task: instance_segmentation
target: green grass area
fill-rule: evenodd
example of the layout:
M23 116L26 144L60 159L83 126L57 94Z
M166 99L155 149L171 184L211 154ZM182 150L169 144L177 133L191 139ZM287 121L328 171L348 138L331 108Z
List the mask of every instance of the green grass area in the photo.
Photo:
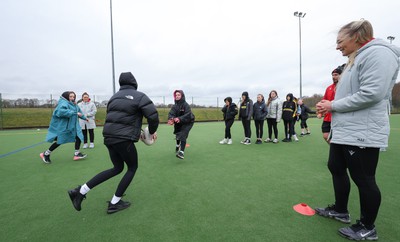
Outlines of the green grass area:
M45 108L3 108L2 111L2 115L0 118L0 129L19 128L47 127L49 124L51 119L52 113L55 109ZM222 120L222 115L221 108L193 108L192 110L196 117L196 121L217 121ZM96 123L99 125L103 125L105 120L106 112L106 108L98 108L98 111L96 115ZM166 108L159 108L158 110L161 123L162 122L167 122L168 114L170 109Z
M107 201L111 199L117 185L123 174L109 180L90 191L82 204L82 212L75 211L67 194L67 190L82 184L99 172L112 166L106 148L102 143L101 128L96 129L95 149L84 150L88 155L87 160L73 161L73 144L61 145L51 156L53 163L49 165L43 164L38 154L49 147L48 143L41 143L45 138L46 130L10 130L0 131L0 171L2 196L0 210L0 241L348 241L337 234L337 229L346 226L337 221L315 215L310 217L298 214L292 208L295 204L306 203L312 207L323 206L333 202L333 193L331 177L326 165L329 147L322 139L320 131L321 120L309 119L312 135L300 138L299 142L244 146L238 142L243 138L242 124L237 121L233 126L233 145L221 145L217 142L223 138L224 122L196 123L190 134L184 160L177 159L174 154L175 144L171 126L161 125L158 132L159 138L153 146L146 146L141 142L136 145L139 155L139 168L132 183L126 192L124 199L133 203L130 208L112 215L106 214ZM400 115L392 115L390 145L386 152L382 152L376 176L382 192L382 203L376 225L380 241L398 241L400 230L400 213L398 209L400 176L399 177ZM353 183L349 206L353 222L359 217L359 202L357 188ZM14 151L34 144L38 145L10 154Z

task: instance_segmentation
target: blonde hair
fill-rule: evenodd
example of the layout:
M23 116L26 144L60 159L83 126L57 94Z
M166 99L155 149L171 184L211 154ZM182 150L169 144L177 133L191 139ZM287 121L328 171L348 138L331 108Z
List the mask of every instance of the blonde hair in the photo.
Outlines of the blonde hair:
M373 28L371 24L368 20L360 19L362 20L357 21L353 21L343 26L339 31L339 33L341 33L351 38L355 38L355 42L359 45L361 46L373 39ZM357 53L356 51L347 56L350 57L346 66L352 66Z

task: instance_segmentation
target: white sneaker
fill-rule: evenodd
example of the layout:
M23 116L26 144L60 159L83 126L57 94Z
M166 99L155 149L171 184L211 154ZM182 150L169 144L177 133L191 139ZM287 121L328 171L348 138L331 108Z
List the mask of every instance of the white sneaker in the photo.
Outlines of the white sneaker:
M227 144L230 145L233 143L232 140L233 139L228 139L228 140Z
M225 138L218 143L223 144L227 144L228 142L229 141Z
M83 150L84 149L88 148L88 146L86 142L83 146Z
M251 140L250 139L246 139L246 141L242 144L249 145L251 144Z
M89 148L92 148L90 149L94 148L94 143L90 143Z
M299 141L299 138L298 140L297 135L293 135L294 140L297 142Z
M272 139L268 138L263 141L267 143L271 142L271 140Z
M273 141L273 143L278 143L279 142L278 139L275 138Z
M246 142L247 138L246 136L244 139L245 140L240 141L241 144L244 144Z

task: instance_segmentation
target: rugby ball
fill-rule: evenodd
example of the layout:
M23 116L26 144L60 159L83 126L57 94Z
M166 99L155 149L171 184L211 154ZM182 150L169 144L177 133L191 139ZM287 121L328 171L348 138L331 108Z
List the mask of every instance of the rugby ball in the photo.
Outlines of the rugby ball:
M148 127L147 127L143 129L142 129L140 137L140 140L147 145L152 145L154 142L154 138L153 140L149 132Z

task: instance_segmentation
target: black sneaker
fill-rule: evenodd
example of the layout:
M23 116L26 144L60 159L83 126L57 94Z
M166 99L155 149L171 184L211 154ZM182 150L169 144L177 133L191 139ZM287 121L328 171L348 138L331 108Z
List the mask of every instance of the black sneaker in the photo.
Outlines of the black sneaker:
M176 155L176 157L181 158L179 159L184 159L184 152L183 151L179 151Z
M357 220L357 223L352 225L351 226L339 229L339 234L344 237L351 240L358 240L356 241L363 240L378 240L378 236L375 227L372 229L367 229L361 221Z
M110 214L115 213L124 209L128 208L131 204L130 202L126 202L122 200L121 199L118 203L114 204L113 204L110 202L108 202L108 206L107 213Z
M78 154L74 155L73 160L76 160L74 161L86 158L87 155L80 152Z
M242 144L247 145L251 145L251 140L250 139L246 139L244 143Z
M81 204L84 199L86 199L86 195L82 195L80 192L81 185L76 188L68 191L69 196L75 209L78 211L82 210L81 209Z
M51 155L45 155L44 151L43 153L40 153L40 156L44 163L49 164L51 163L50 156Z
M341 222L348 224L351 222L350 215L349 213L339 213L335 211L335 206L334 204L332 205L328 205L328 207L324 208L316 208L315 210L317 214L322 216L327 217L333 218Z

